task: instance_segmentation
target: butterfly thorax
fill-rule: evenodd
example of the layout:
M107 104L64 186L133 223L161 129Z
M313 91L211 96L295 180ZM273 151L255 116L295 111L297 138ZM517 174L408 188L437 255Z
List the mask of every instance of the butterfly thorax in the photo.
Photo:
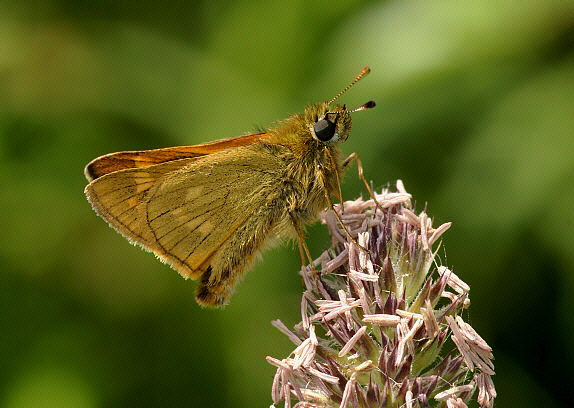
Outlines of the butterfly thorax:
M270 132L262 141L282 162L281 186L282 192L279 205L284 206L284 211L302 225L307 224L315 220L319 212L329 206L327 197L338 193L339 183L344 174L341 157L340 143L347 139L351 128L351 117L344 107L335 107L330 109L326 104L322 103L307 107L305 114L292 116ZM329 121L333 128L332 137L326 140L320 140L317 136L315 130L315 124L324 119Z

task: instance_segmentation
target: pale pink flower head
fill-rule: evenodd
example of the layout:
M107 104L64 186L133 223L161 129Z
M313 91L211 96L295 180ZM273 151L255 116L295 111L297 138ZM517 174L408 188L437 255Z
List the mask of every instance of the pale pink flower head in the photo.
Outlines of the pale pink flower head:
M351 201L335 207L355 243L349 240L331 211L320 214L321 221L328 226L332 239L332 247L315 260L313 267L304 267L301 272L305 285L301 303L301 321L291 331L278 320L272 323L297 346L290 356L281 360L271 357L266 359L278 368L271 388L274 405L283 401L285 407L463 407L472 399L482 407L492 407L496 393L491 377L494 373L492 349L460 315L469 305L469 286L446 267L438 264L436 255L440 237L450 226L450 222L434 228L425 210L417 214L411 203L411 198L399 180L396 193L385 189L373 199Z

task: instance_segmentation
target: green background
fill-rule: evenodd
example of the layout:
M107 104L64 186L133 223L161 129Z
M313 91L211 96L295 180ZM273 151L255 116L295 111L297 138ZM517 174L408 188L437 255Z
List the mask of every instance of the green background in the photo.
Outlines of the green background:
M426 203L436 225L451 220L454 226L446 233L439 258L471 286L472 305L466 318L495 350L497 407L566 406L571 402L574 325L574 2L554 0L492 1L181 1L4 1L0 4L0 406L8 408L47 407L268 407L274 369L264 361L267 355L284 359L294 346L269 323L277 317L290 327L299 320L300 258L295 246L288 244L267 251L224 311L201 310L193 300L194 286L151 255L131 245L96 216L84 196L83 166L95 157L111 152L194 144L245 134L302 110L306 103L328 100L352 80L366 64L373 72L339 100L353 108L373 98L377 108L353 115L354 129L343 150L360 153L367 177L379 188L401 178L420 208ZM309 247L316 257L329 241L322 225L309 228ZM353 168L343 185L346 200L364 193Z

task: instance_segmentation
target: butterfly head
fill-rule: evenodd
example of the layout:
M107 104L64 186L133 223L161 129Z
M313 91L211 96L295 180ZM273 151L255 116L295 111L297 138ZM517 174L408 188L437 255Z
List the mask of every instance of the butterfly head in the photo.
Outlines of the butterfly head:
M328 146L335 145L346 140L350 133L352 123L350 114L347 110L345 106L335 106L330 109L327 103L319 103L306 109L305 114L305 121L313 138L319 142Z
M351 117L351 113L362 110L369 109L375 106L375 101L369 101L360 107L349 111L345 105L337 105L331 108L328 103L321 103L308 107L305 111L305 121L310 131L313 138L319 142L329 146L335 145L345 141L348 137L350 133L352 124Z
M375 101L370 101L358 108L350 111L346 109L346 105L341 105L330 106L334 101L357 82L366 76L371 71L368 67L363 69L354 81L328 102L321 103L308 107L305 111L305 121L313 138L329 147L340 143L346 140L350 133L352 121L351 120L351 113L371 108L375 106Z

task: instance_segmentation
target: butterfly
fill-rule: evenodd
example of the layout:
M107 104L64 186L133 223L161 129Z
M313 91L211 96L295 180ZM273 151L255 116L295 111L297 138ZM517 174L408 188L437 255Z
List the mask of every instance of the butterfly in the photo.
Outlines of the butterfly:
M311 258L304 239L304 227L316 220L318 213L325 208L333 208L332 194L342 202L340 182L350 162L354 159L359 160L359 173L363 180L361 164L356 153L342 160L340 146L349 136L351 129L351 113L375 107L372 100L351 112L343 105L330 106L342 94L371 71L366 67L356 79L333 99L306 107L303 114L294 115L265 132L188 147L175 147L144 151L131 151L108 154L97 158L86 166L85 174L89 182L84 191L97 214L131 242L154 254L186 278L197 280L196 300L203 307L224 307L260 251L273 240L288 236L297 240L303 261Z

